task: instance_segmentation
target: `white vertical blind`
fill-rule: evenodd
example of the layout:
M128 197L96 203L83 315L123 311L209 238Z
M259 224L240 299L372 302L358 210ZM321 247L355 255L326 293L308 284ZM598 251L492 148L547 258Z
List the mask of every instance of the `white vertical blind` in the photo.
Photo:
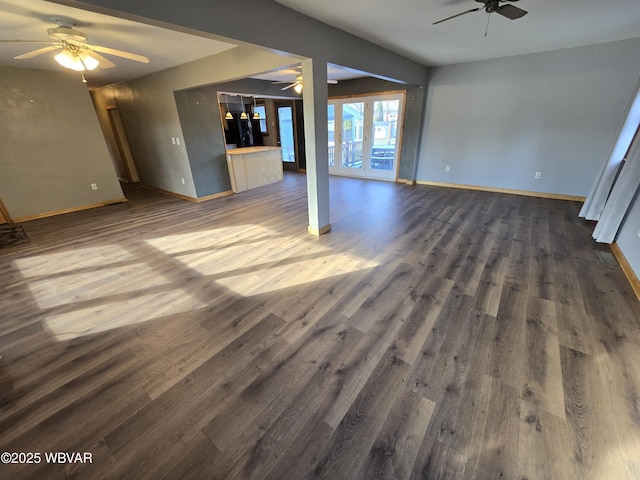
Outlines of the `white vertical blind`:
M624 156L630 145L640 122L640 79L636 85L635 95L631 101L630 106L614 147L609 157L602 170L598 179L588 196L578 216L589 220L599 220L603 212L617 173Z
M593 233L593 237L597 242L604 243L613 243L626 215L633 203L640 187L640 142L636 141L632 147L626 162L622 169L618 178L605 205L599 220Z

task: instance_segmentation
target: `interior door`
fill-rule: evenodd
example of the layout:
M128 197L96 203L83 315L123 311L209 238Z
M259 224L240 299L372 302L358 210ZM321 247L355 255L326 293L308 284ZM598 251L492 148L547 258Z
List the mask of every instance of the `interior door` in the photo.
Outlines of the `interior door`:
M282 160L284 169L297 170L297 164L295 140L294 112L292 104L277 104L276 109L278 124L278 144L281 148Z

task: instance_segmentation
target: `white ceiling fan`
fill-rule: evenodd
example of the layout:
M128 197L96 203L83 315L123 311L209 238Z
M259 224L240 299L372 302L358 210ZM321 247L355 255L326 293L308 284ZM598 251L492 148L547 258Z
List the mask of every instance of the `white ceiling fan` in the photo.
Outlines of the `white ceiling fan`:
M101 53L119 57L143 63L149 63L149 59L144 56L107 47L87 43L88 38L85 34L73 28L74 23L56 19L51 19L58 26L47 29L48 36L55 41L37 40L0 40L5 43L37 43L50 45L13 57L19 60L32 58L56 50L62 50L54 58L63 67L82 72L86 70L93 70L98 67L103 68L114 68L115 64L100 54Z

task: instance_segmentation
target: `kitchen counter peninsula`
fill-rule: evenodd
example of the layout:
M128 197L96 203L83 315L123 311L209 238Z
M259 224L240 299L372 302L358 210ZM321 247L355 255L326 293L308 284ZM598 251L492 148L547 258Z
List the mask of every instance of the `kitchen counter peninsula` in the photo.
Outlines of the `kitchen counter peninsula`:
M283 167L280 147L260 146L253 147L236 148L227 150L227 161L232 188L233 192L239 192L269 184L283 180Z

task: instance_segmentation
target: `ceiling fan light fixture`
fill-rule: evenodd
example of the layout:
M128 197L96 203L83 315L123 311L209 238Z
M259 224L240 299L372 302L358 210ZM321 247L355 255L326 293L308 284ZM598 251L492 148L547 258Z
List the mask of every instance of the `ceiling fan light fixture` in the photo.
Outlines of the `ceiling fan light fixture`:
M81 52L78 56L86 68L86 69L90 71L96 69L99 65L99 61L95 58L85 52Z
M303 88L303 87L302 83L297 83L293 88L296 93L299 94L302 92Z
M74 55L73 53L66 49L65 49L54 57L57 63L66 68L76 71L83 71L87 68L82 61L78 55Z

